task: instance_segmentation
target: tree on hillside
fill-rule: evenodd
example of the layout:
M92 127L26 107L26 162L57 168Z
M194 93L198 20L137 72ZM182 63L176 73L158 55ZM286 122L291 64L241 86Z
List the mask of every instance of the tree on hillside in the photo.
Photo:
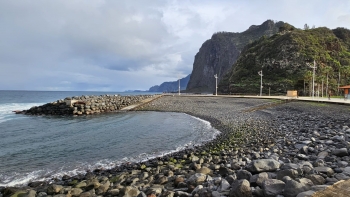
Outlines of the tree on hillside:
M338 60L333 60L333 64L337 70L338 72L337 88L337 95L339 95L339 89L341 78L341 74L342 66Z
M343 85L348 85L349 84L349 80L348 79L350 75L350 66L343 66L342 71L343 69L344 81Z
M306 81L308 82L308 86L309 90L308 89L309 95L310 96L311 96L311 92L312 92L311 88L312 88L310 84L312 84L312 79L313 75L312 71L307 70L304 75L304 93L306 92L305 85L305 81Z
M333 71L332 67L325 65L322 69L323 73L326 74L326 94L328 94L329 84L329 77L332 71Z
M320 93L323 98L324 94L324 83L326 80L326 76L322 74L320 74L316 76L316 80L318 85L317 84L318 90L319 90L322 92Z
M304 30L308 30L309 28L309 27L306 23L304 26Z

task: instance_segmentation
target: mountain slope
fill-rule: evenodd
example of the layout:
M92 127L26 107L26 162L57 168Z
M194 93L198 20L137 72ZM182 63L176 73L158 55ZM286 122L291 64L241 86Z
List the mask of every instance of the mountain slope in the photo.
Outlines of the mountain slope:
M278 93L285 94L287 90L298 90L303 95L309 94L311 86L310 83L312 79L312 69L306 64L311 62L311 66L315 59L317 68L315 83L318 83L320 89L323 81L325 91L327 91L326 84L328 75L329 90L333 92L338 92L338 85L344 85L349 83L350 69L350 30L342 28L338 28L333 30L323 27L314 29L304 30L296 29L289 25L281 26L279 33L271 37L263 37L256 41L247 45L242 52L240 57L229 72L223 78L219 85L219 92L226 93L247 93L258 94L260 90L260 77L258 73L261 69L263 73L263 93L268 94L269 87L272 93ZM304 83L309 88L305 88Z
M268 20L260 25L253 25L247 30L241 33L222 32L216 33L212 36L212 38L204 42L196 56L194 61L192 74L186 90L190 92L215 92L215 80L214 75L218 74L218 81L220 81L225 74L232 68L232 66L236 61L239 56L241 51L247 44L259 39L262 35L271 36L278 32L279 28L285 23L281 22L275 23L271 20Z
M178 81L168 82L164 82L160 85L156 85L151 87L148 91L151 92L177 92L179 87L179 81L177 80ZM186 88L191 75L190 73L189 75L181 79L180 80L180 88L181 90L185 90Z

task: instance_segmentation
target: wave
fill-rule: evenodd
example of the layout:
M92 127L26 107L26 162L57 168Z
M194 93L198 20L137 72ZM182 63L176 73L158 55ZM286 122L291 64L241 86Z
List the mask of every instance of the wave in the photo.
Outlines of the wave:
M174 146L166 148L166 150L161 150L160 148L151 150L137 155L122 158L122 157L111 159L97 159L84 162L75 162L71 160L59 166L50 166L42 168L39 170L34 168L32 172L20 173L13 172L9 173L0 174L0 186L4 187L15 186L24 186L33 181L46 181L50 182L55 179L61 179L64 175L73 176L81 174L98 169L111 169L126 163L131 163L135 162L137 163L160 157L201 145L206 142L215 139L221 132L211 126L210 122L196 117L184 114L191 117L196 121L190 122L192 125L197 137L182 143L175 143ZM27 117L22 115L17 115L12 112L14 110L23 110L39 104L35 103L20 103L14 104L0 104L1 109L0 116L8 114L13 115L12 119L19 117ZM196 124L196 122L200 122L202 124Z
M195 119L200 121L201 122L205 124L207 129L213 129L214 131L213 135L215 135L212 137L216 137L218 134L222 133L221 132L213 127L212 126L210 122L194 116L190 115L188 115Z
M106 170L114 168L123 164L136 162L137 163L146 161L152 159L170 154L180 151L195 145L191 141L185 145L179 147L174 150L154 152L155 153L143 153L137 156L133 157L125 157L119 160L114 161L107 159L100 160L94 163L82 163L78 164L72 169L73 166L63 166L59 169L52 170L52 169L39 170L27 173L12 173L8 175L0 175L0 187L11 187L24 186L28 185L28 183L36 181L46 181L51 183L52 180L59 179L66 175L70 176L74 176L87 173L88 171L92 171L96 169L102 169Z
M19 110L25 110L35 106L43 105L45 103L2 103L4 104L0 104L0 123L14 119L19 118L23 118L23 116L17 115L12 111Z

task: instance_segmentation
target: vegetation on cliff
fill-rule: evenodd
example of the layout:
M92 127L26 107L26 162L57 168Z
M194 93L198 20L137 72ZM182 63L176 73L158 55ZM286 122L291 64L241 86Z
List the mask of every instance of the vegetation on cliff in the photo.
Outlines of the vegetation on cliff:
M288 24L284 24L279 28L279 32L271 37L263 36L259 39L247 45L246 45L237 61L229 72L224 76L219 85L219 92L224 93L252 93L257 94L260 90L260 77L257 73L262 70L263 76L263 93L268 94L269 90L273 93L285 94L287 90L298 90L301 95L307 95L311 94L312 68L306 64L313 65L314 60L317 66L315 78L316 87L314 91L319 90L321 96L323 89L324 95L329 89L333 94L338 92L338 86L344 85L350 83L350 30L343 28L339 28L332 30L325 27L306 29L305 30L297 29Z
M273 35L278 32L280 27L285 24L282 22L275 22L271 20L268 20L260 25L252 25L245 31L240 33L226 32L217 32L208 40L204 42L196 56L193 65L193 69L190 80L186 89L188 92L215 92L215 82L214 75L217 74L219 82L225 74L230 70L238 58L241 52L247 44L251 43L258 39L264 35L268 37Z

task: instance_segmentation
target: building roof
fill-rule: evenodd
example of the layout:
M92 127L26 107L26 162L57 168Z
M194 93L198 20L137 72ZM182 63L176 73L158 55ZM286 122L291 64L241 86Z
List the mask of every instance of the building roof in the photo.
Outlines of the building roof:
M350 89L350 85L346 85L346 86L339 87L339 89Z

